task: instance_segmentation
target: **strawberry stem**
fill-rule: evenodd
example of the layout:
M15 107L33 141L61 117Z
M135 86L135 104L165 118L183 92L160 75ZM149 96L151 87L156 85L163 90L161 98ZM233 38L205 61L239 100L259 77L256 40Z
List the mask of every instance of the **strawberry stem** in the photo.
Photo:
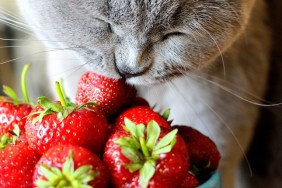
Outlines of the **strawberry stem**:
M21 84L22 92L25 102L28 103L30 102L27 89L26 84L26 76L28 71L30 67L30 64L26 64L23 69L22 71L21 78Z
M61 78L59 82L60 86L60 89L62 93L63 97L66 101L69 101L69 99L66 94L64 87L64 82L62 78Z
M146 147L146 143L144 137L143 137L139 138L139 139L141 147L141 149L145 157L150 157L150 153L147 146Z
M61 88L61 84L57 81L56 80L55 86L56 92L59 99L63 107L66 107L67 105L64 95Z

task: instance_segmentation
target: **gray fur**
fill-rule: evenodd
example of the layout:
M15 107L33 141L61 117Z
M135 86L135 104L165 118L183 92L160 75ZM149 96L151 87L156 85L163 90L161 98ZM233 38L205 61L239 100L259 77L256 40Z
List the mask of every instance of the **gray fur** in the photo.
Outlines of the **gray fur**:
M215 59L219 54L219 49L223 51L236 39L238 35L244 28L248 18L245 14L249 11L244 5L245 1L228 1L224 0L216 1L205 0L199 1L175 0L155 1L63 1L50 0L42 2L40 1L25 0L20 2L22 8L28 5L28 11L24 10L29 22L34 22L36 32L45 38L54 41L62 41L62 45L67 47L71 46L76 48L76 52L91 69L116 78L121 77L114 69L115 65L124 71L132 74L141 73L145 73L137 78L132 78L128 80L129 83L138 84L149 84L164 81L165 78L189 71L193 71L205 65ZM172 34L176 32L183 33L179 36ZM157 76L161 71L162 77Z
M188 124L195 127L210 136L217 144L222 154L220 169L222 173L224 187L229 188L236 187L236 178L239 183L237 187L241 188L245 182L235 177L241 160L248 162L244 155L252 138L255 125L259 116L259 105L265 93L270 63L271 34L267 24L268 16L264 0L98 0L17 0L22 14L35 32L40 38L46 41L46 45L72 49L71 54L63 51L60 57L50 54L51 61L47 65L53 69L65 70L68 65L65 57L72 57L75 65L82 65L82 71L73 75L74 80L69 86L73 85L85 70L93 70L114 78L121 78L121 73L127 75L127 82L136 86L140 95L148 99L151 104L157 104L156 108L160 110L170 107L175 124Z

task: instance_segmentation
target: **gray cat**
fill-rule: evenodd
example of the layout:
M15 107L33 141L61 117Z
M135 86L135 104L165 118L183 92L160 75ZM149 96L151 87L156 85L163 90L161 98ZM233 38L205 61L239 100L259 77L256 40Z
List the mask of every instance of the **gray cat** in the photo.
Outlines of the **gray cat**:
M241 187L248 186L245 180L236 175L241 161L248 166L246 176L251 176L252 170L246 152L253 136L254 129L259 117L260 106L263 106L262 100L265 94L271 61L271 31L268 24L267 4L262 0L94 0L18 0L19 7L26 21L41 40L45 41L46 46L62 49L57 52L46 53L49 57L48 68L51 86L60 77L70 68L78 67L80 71L73 71L71 77L67 76L66 83L68 93L73 93L72 98L75 94L75 84L83 72L90 70L115 78L125 77L128 83L135 85L138 89L138 94L144 97L152 104L156 104L156 109L161 111L169 107L172 112L171 116L174 124L191 125L211 137L216 143L222 155L220 166L224 188Z

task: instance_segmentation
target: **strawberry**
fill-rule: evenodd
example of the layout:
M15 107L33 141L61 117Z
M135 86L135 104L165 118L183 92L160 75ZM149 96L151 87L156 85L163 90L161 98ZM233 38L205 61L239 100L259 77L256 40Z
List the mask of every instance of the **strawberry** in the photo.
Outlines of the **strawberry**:
M215 144L211 139L192 127L186 126L181 126L177 125L172 127L178 129L179 133L183 138L186 142L187 148L189 151L191 167L191 171L202 181L207 178L209 178L205 176L209 176L211 172L215 171L218 167L221 156Z
M106 188L108 184L109 175L107 169L98 156L90 151L82 147L70 145L58 145L51 148L45 153L41 157L36 166L33 177L33 187L85 187L85 188L89 187Z
M185 178L184 179L183 184L182 182L181 188L195 188L199 186L200 184L196 176L193 174L189 172L188 172Z
M189 168L189 158L187 149L184 140L177 134L177 130L171 131L165 128L161 128L156 121L152 120L147 125L141 124L137 125L128 119L126 117L125 122L125 131L118 131L112 134L106 144L105 151L103 157L105 163L109 168L111 176L111 180L115 188L116 187L167 187L180 186Z
M96 153L102 152L109 133L106 117L96 109L89 109L87 105L93 105L91 102L77 107L74 103L66 102L65 97L62 93L58 81L56 84L56 89L61 102L52 101L45 97L39 97L37 106L35 107L27 118L25 127L27 134L27 138L30 146L38 151L38 153L42 154L54 145L61 144L69 144L82 146Z
M114 126L112 132L119 131L121 130L122 132L124 129L124 119L127 118L134 122L136 124L141 124L139 123L145 124L149 123L152 120L156 121L158 124L160 126L164 128L170 129L171 127L169 123L159 114L149 107L147 106L134 106L136 107L129 108L122 112L117 118Z
M37 152L33 150L29 147L26 139L25 134L20 135L19 127L16 127L13 133L13 136L9 136L6 134L1 137L0 158L0 180L1 188L10 188L14 187L21 188L28 188L32 187L32 179L34 168L36 164L40 157Z
M26 74L30 66L29 64L24 67L24 68L22 72L22 88L25 101L21 101L18 97L13 89L7 86L3 86L3 89L4 93L8 96L1 96L0 99L0 135L3 135L13 130L14 126L14 125L18 125L21 131L24 131L24 126L26 121L25 117L29 114L32 109L32 107L29 101L28 94L26 88L25 80L26 78Z
M86 72L81 78L79 82L76 97L76 104L82 104L90 101L98 104L101 111L109 118L110 118L121 110L123 106L127 105L132 102L135 98L136 94L136 89L132 86L126 84L124 79L117 80L103 76L93 72Z
M150 107L149 102L145 99L141 97L136 97L132 102L130 105L130 107L141 106L145 106Z
M11 98L9 97L0 97L0 135L3 135L8 132L12 130L14 125L18 125L20 127L21 131L24 131L24 126L26 121L25 117L30 113L32 109L31 105L27 104L19 104L12 102Z

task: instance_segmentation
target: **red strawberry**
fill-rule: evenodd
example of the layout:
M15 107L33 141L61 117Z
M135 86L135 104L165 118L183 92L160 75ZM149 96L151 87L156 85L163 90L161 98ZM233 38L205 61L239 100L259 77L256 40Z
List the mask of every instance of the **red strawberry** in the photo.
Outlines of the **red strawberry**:
M158 187L167 187L180 186L189 168L189 158L187 149L184 140L177 134L177 130L170 131L167 129L161 128L155 121L151 121L146 126L143 124L136 125L126 118L125 123L125 127L126 131L118 131L112 134L107 142L103 158L106 164L110 170L111 178L114 187Z
M58 145L49 149L40 159L37 164L34 172L33 181L33 187L89 187L106 188L108 184L109 175L107 169L97 155L86 149L82 147L69 145Z
M76 100L76 104L82 104L90 101L98 104L102 112L109 118L119 112L122 107L132 102L136 95L136 89L132 86L127 85L124 79L117 80L103 76L93 72L87 72L80 79L77 91Z
M177 129L178 129L179 133L183 138L185 140L190 157L190 162L193 169L191 169L196 175L202 171L206 173L208 173L212 172L218 168L219 162L221 157L219 152L214 142L208 137L202 134L202 133L191 127L185 126L172 126Z
M17 139L11 138L7 135L2 136L1 140L0 159L0 180L1 188L10 188L14 187L21 188L28 188L32 187L32 178L35 166L40 157L37 152L33 150L29 147L26 139L24 134L20 136L17 134ZM19 128L17 132L19 133Z
M161 127L170 129L171 127L169 123L159 114L147 106L136 106L131 108L130 108L121 113L116 120L112 132L123 130L124 124L124 119L127 118L134 122L136 124L141 124L139 123L145 124L149 123L152 120L156 121Z
M181 188L195 188L199 186L200 184L196 176L193 174L189 172L188 172L185 178L184 179L183 184L182 182Z
M13 89L7 86L3 86L3 89L4 93L8 96L1 96L0 99L0 135L3 135L13 130L14 126L14 125L18 125L21 131L24 131L24 127L26 119L25 118L30 112L32 110L32 106L29 104L29 100L26 88L25 80L26 74L29 68L29 65L26 65L23 70L22 75L22 85L23 93L25 100L24 102L20 100Z
M77 106L71 102L65 103L65 97L61 98L62 105L58 102L54 102L45 97L38 97L38 104L27 118L25 127L28 141L31 147L35 149L41 154L42 154L51 147L58 144L70 144L84 147L96 153L102 152L109 133L106 117L102 113L97 110L91 110L86 107L88 106Z
M145 99L141 97L136 97L132 102L130 105L131 108L137 106L145 106L150 107L149 102Z
M27 104L19 104L12 102L11 98L9 97L0 97L0 135L3 135L8 132L12 130L14 125L18 125L19 126L21 131L24 131L24 127L26 120L25 116L26 117L29 114L32 109L31 105Z

